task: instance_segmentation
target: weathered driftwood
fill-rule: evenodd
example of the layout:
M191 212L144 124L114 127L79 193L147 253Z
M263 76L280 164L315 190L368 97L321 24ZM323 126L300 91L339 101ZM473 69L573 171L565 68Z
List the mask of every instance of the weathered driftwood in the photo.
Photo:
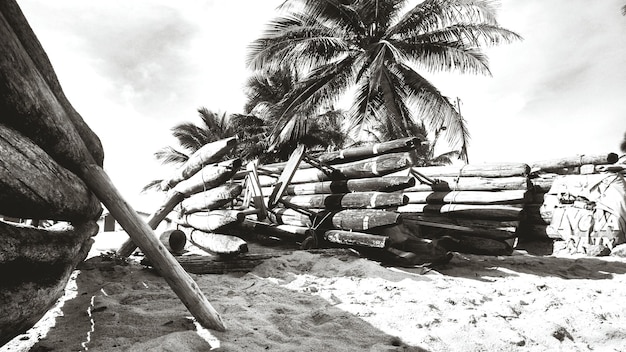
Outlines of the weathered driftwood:
M408 176L401 176L397 177L377 177L356 179L316 182L308 183L294 184L287 187L286 194L291 195L331 194L347 193L352 192L367 192L371 191L388 192L392 192L408 188L415 185L415 179ZM264 187L262 190L263 194L270 195L272 187Z
M99 228L93 221L74 226L60 224L48 229L34 228L0 221L0 272L2 272L2 282L0 289L0 347L14 337L24 332L33 326L57 301L63 294L68 281L77 264L85 259L93 242L91 238Z
M407 152L414 150L419 143L419 139L415 137L408 137L390 141L350 148L343 149L338 151L326 152L319 154L314 154L313 158L324 164L333 165L356 161L370 158L375 156L392 153ZM285 168L286 162L263 165L262 169L271 173L280 174ZM304 161L300 166L302 169L315 167Z
M404 191L408 192L423 191L486 191L509 190L527 190L529 187L529 182L527 177L519 176L513 176L509 177L436 177L435 183L418 183L414 186L406 188Z
M334 171L328 173L316 168L306 168L297 170L291 179L291 183L304 183L325 181L342 180L361 178L368 178L382 176L404 169L412 165L411 157L409 153L393 153L349 163L341 164L333 166ZM262 186L273 186L276 182L278 178L274 177L260 175L259 178Z
M191 155L187 161L168 178L163 180L160 187L165 191L175 186L180 182L189 178L194 175L206 166L216 162L235 147L237 143L237 137L231 137L206 144Z
M314 220L314 225L317 227L330 229L330 228L346 230L363 231L367 231L374 230L379 228L397 225L402 223L402 216L396 212L390 211L371 209L347 209L336 212L323 212L318 214Z
M123 198L85 144L67 111L59 102L56 95L52 90L57 88L49 86L39 70L22 44L3 13L0 17L0 112L0 123L18 131L32 140L62 166L78 175L97 196L130 236L153 261L157 269L196 319L205 327L224 330L224 326L219 316L198 287L167 250L161 246L153 231L145 224Z
M245 218L245 213L235 210L218 209L207 212L201 212L184 215L173 220L181 225L194 228L201 231L210 232L219 231L227 226L243 222Z
M398 207L396 211L402 213L424 213L445 214L449 216L481 219L504 220L518 220L521 218L523 209L521 206L511 205L481 205L459 204L446 204L442 205L428 204L409 204L404 206Z
M360 209L383 208L398 206L408 204L408 198L401 193L397 192L393 193L375 192L355 192L344 194L319 194L309 195L287 196L283 197L282 200L300 207L322 209Z
M527 176L530 172L530 168L527 164L519 163L495 163L493 164L471 164L460 166L440 166L418 167L413 167L412 171L417 173L417 178L420 175L426 176L430 178L445 177L504 177Z
M56 99L67 114L67 116L78 133L96 163L101 166L103 165L104 154L102 146L99 138L88 126L70 103L62 90L59 82L46 53L28 23L17 3L13 0L9 0L0 2L0 12L8 23L20 44L21 44L41 76L54 94Z
M178 229L171 229L163 232L159 237L161 242L170 253L178 255L183 253L184 251L187 240L186 234L182 231Z
M409 204L472 204L522 204L528 202L531 196L530 193L524 190L511 190L509 191L446 191L436 192L432 191L420 192L405 192L403 193L408 199Z
M238 158L207 166L187 179L178 183L174 186L173 191L184 194L188 197L199 192L216 187L223 184L231 178L242 165L241 159Z
M97 219L102 210L100 202L80 178L58 164L46 153L29 139L23 136L13 129L0 125L0 189L0 214L8 216L25 218L74 221L81 221Z
M210 233L194 229L190 233L190 242L199 248L212 254L225 255L236 255L248 252L247 243L242 239L238 237L226 234Z
M558 169L574 167L579 167L586 164L613 164L619 159L618 155L614 153L610 153L606 154L578 155L569 157L539 161L532 163L532 167L531 169L533 172L540 171L559 170Z
M383 249L389 247L389 238L385 236L357 232L353 231L337 230L329 230L324 232L324 239L329 242L349 246L357 246Z
M242 193L243 187L239 184L227 184L204 191L191 196L181 202L181 212L185 214L201 211L214 210L224 206Z

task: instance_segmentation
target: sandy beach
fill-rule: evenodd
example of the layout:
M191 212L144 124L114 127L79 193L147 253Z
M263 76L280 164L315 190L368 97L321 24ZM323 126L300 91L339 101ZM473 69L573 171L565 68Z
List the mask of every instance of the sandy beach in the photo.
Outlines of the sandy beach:
M285 255L267 260L249 273L192 275L226 324L227 332L199 330L188 312L164 280L152 269L133 261L125 262L103 254L125 238L123 233L97 235L90 259L81 265L67 291L69 295L47 334L40 327L4 346L2 351L360 351L621 351L626 342L626 309L622 303L626 297L626 259L618 257L591 258L536 254L547 249L535 246L517 249L512 256L492 257L456 253L448 264L434 268L421 267L407 268L382 267L378 262L359 257L352 251L337 250L324 254L297 250Z

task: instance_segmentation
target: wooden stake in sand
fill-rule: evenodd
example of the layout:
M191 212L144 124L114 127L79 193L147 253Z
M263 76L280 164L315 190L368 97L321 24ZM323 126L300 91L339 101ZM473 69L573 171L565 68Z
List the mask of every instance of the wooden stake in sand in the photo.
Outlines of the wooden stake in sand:
M49 85L50 80L43 77L45 72L48 76L54 71L47 60L39 60L36 65L32 58L46 56L41 46L22 43L20 38L36 39L35 35L25 36L16 34L10 23L21 23L20 34L28 28L28 23L19 10L19 6L13 1L5 0L0 12L0 112L0 123L11 127L29 138L50 155L56 162L79 176L104 204L133 240L151 260L154 265L199 323L208 328L223 331L225 327L219 315L213 308L197 285L159 241L150 228L126 202L111 181L94 155L89 151L83 138L77 131L76 122L69 116L67 106L60 103L57 97L64 96L62 92L54 92L60 88ZM11 21L7 20L6 16L12 16ZM7 7L12 10L5 14ZM47 65L44 71L41 65Z

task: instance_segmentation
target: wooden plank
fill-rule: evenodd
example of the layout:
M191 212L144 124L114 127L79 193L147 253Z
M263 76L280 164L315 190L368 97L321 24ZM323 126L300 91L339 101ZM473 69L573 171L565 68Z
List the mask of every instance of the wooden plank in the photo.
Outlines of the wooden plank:
M295 174L298 167L301 161L304 156L305 150L304 145L299 145L290 156L289 160L275 185L274 189L270 195L267 204L268 208L272 208L276 206L280 198L285 194L286 190Z

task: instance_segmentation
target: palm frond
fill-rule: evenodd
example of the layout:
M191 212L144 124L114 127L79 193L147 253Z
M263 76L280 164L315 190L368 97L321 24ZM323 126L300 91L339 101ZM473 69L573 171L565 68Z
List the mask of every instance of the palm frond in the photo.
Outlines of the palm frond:
M159 149L154 155L156 159L161 161L164 164L174 163L175 164L182 164L188 160L189 156L185 153L181 152L170 146Z
M161 184L163 180L161 179L156 179L158 180L153 180L151 181L143 187L140 191L140 193L145 193L148 191L162 191Z
M430 82L406 65L398 65L399 74L402 75L408 95L417 105L417 116L429 117L429 128L434 131L442 126L446 126L447 130L446 135L447 141L453 146L460 142L469 138L466 130L466 126L460 123L464 120L456 110L449 100L444 97Z

